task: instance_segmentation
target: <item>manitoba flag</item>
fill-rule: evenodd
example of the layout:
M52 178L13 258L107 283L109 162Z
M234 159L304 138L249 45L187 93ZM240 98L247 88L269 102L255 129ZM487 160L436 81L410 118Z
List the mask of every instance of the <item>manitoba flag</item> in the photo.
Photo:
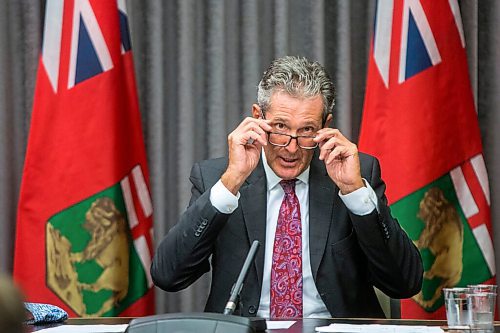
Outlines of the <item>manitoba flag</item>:
M71 316L139 316L154 313L152 282L149 272L152 250L152 207L148 170L137 97L126 10L124 0L47 0L45 23L30 130L18 209L14 265L14 277L29 301L55 304L68 311Z
M425 271L422 291L411 299L402 302L402 318L444 318L442 289L480 283L495 283L495 268L491 229L489 188L476 112L468 75L464 36L459 8L457 0L442 1L428 0L384 0L377 2L376 17L369 64L365 102L359 145L359 149L380 158L384 178L387 184L387 195L393 213L420 251Z

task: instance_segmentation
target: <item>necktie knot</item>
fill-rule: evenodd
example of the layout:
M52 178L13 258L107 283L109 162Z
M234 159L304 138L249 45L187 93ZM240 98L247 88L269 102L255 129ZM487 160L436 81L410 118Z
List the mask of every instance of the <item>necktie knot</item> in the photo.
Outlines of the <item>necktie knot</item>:
M281 180L280 183L286 195L293 194L295 193L295 188L296 180L298 179L292 179L290 180Z

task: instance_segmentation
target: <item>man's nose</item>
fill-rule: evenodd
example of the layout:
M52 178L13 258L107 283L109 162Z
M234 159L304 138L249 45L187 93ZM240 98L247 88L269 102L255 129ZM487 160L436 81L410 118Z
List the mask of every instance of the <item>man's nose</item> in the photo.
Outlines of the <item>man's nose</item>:
M284 147L291 153L295 153L300 147L298 145L298 138L296 137L292 137L291 141L288 146Z

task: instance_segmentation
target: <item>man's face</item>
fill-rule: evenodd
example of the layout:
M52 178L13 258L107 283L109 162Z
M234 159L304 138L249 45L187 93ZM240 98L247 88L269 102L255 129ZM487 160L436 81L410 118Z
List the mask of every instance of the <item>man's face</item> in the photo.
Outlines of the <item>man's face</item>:
M274 132L286 133L294 136L299 135L303 135L314 136L317 131L322 128L323 102L322 97L319 95L312 98L295 98L283 92L278 92L271 96L270 107L265 114L265 118L270 121ZM269 143L263 148L265 153L268 164L278 177L287 180L296 178L299 175L308 167L312 159L314 153L314 149L307 150L299 147L296 139L292 139L289 145L284 147L275 146ZM260 117L260 108L254 104L253 113L254 117Z

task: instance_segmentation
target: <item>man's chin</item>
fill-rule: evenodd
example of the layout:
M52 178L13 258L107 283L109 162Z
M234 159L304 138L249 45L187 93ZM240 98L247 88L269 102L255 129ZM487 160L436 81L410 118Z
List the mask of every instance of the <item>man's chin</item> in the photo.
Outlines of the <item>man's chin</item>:
M299 166L289 167L284 167L280 165L277 169L278 170L274 170L277 176L281 178L281 179L288 180L296 178L300 175L300 170Z

